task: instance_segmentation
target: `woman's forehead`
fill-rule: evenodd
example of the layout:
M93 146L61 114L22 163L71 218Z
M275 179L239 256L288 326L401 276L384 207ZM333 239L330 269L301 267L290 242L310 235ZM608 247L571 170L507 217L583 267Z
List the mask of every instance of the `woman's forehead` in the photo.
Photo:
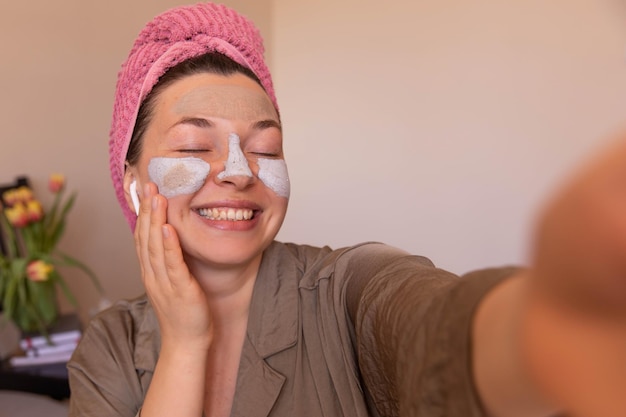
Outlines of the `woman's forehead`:
M221 118L235 120L257 121L262 120L278 120L278 115L270 99L260 86L245 76L239 75L225 77L212 74L203 74L183 79L164 90L163 98L172 112L177 116L200 116Z

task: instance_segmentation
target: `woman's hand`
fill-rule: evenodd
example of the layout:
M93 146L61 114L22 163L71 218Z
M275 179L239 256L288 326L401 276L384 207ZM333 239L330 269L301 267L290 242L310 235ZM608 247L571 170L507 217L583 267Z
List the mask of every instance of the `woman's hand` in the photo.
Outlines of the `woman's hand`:
M573 415L585 417L626 417L626 134L623 139L593 161L561 191L547 207L540 220L536 237L532 267L529 272L530 292L523 334L524 350L532 376L545 394Z
M135 244L140 263L143 283L150 301L156 313L159 322L163 349L177 345L192 349L196 348L206 351L211 341L212 329L209 307L204 292L185 264L177 235L172 226L166 223L167 199L158 194L155 184L149 183L144 186L140 210L135 231Z
M212 335L212 326L207 300L204 293L184 262L181 248L175 230L166 221L167 199L158 194L155 184L149 182L144 188L135 230L135 240L144 286L158 320L161 333L161 349L152 380L142 407L141 415L146 417L165 416L201 416L204 404L207 357Z

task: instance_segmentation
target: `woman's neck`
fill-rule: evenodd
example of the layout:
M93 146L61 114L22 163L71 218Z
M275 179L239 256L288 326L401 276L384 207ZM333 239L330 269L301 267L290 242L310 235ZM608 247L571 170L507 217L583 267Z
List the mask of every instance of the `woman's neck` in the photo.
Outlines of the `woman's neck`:
M197 279L208 300L216 331L220 333L220 329L227 328L242 321L247 321L248 313L253 291L260 265L262 255L243 265L234 267L215 267L204 264L195 264L189 261L191 274Z

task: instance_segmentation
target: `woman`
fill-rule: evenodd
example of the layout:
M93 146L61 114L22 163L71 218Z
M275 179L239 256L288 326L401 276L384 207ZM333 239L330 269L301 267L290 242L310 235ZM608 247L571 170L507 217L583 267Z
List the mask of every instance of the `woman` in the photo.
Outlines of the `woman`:
M155 18L141 32L119 74L110 141L111 171L118 199L134 233L146 296L118 303L92 321L69 365L72 394L70 415L109 416L367 416L386 415L445 416L543 416L560 409L597 412L598 403L589 402L576 385L551 376L567 368L577 378L593 375L567 361L552 360L551 346L561 347L576 330L554 340L544 337L574 320L554 306L576 306L578 290L588 285L583 275L575 286L559 279L578 268L571 259L577 248L562 244L564 222L574 226L581 215L562 216L583 193L578 183L547 211L537 246L537 263L532 270L495 269L477 272L462 279L434 267L430 261L381 244L370 243L337 250L274 242L284 218L289 196L289 182L283 154L281 120L259 33L251 22L222 5L200 4L171 10ZM609 396L607 416L625 410ZM605 259L594 258L591 267L608 264ZM613 306L623 306L623 299L615 296ZM574 358L582 351L570 350Z

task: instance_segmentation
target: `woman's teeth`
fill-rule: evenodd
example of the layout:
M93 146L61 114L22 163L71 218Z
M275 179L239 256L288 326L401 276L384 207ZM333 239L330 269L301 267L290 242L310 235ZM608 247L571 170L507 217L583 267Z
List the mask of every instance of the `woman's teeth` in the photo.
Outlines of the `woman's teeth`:
M197 211L202 216L210 220L226 220L231 221L250 220L253 216L253 210L247 209L221 208L204 208Z

